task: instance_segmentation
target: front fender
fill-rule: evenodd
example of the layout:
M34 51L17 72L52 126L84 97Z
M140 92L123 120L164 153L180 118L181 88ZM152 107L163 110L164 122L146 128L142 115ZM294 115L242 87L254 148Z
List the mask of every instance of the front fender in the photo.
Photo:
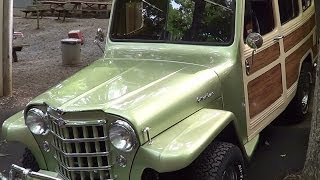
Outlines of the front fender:
M40 169L47 169L46 163L44 158L38 145L34 137L25 124L23 113L22 111L21 111L11 117L4 122L2 126L2 135L3 139L9 142L18 142L23 144L27 146L27 148L31 150L32 154L34 155L36 159Z
M132 167L131 179L140 179L144 169L147 168L151 168L161 173L175 171L183 168L192 163L229 123L235 120L233 113L221 110L207 109L202 109L196 113L152 139L153 143L151 145L147 143L140 147L137 154Z

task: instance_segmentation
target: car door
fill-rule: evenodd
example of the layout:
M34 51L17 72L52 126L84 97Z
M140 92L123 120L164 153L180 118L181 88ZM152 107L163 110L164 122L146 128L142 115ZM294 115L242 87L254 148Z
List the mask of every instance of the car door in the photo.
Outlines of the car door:
M276 17L278 16L277 11L274 10L277 0L246 0L245 5L245 13L243 31L243 52L242 59L244 83L245 97L247 124L247 131L249 140L254 137L280 113L279 109L284 103L284 98L283 94L284 90L284 69L283 58L281 55L281 51L282 37L279 30L279 23ZM245 40L248 33L257 31L263 36L263 46L255 51L247 45L246 46Z

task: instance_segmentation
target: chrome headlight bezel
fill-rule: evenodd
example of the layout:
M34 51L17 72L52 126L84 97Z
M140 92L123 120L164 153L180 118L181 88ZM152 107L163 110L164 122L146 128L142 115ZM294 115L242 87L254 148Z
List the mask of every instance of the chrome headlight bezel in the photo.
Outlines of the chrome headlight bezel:
M33 134L38 135L47 135L49 131L49 130L46 118L46 113L41 110L41 109L35 107L31 107L25 114L25 123L28 128ZM34 126L38 126L38 128L34 128Z
M130 124L122 120L118 120L114 122L112 122L108 133L111 144L117 149L125 152L129 152L133 150L137 145L138 144L138 140L136 134L134 130Z

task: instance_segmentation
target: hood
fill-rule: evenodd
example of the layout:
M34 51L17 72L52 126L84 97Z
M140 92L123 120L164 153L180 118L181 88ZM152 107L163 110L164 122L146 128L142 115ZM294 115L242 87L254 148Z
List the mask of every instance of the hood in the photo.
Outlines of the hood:
M134 127L139 136L141 143L147 142L141 131L147 127L151 128L150 137L155 136L204 107L213 107L214 100L221 96L220 91L221 86L217 72L224 72L219 75L227 74L227 69L230 69L230 56L216 51L207 51L202 49L196 49L189 51L190 57L185 49L184 54L174 59L174 53L169 46L166 52L155 49L148 54L142 54L143 48L135 49L136 54L129 57L127 52L122 55L117 50L125 52L117 47L116 50L108 50L111 54L106 58L98 60L92 64L33 100L30 104L41 103L45 103L66 112L97 110L101 110L107 113L118 115L127 119ZM195 57L205 57L207 61L199 60ZM200 97L205 97L201 102L196 101ZM206 97L209 93L211 97Z
M214 70L199 65L182 63L169 61L160 61L124 59L119 59L115 60L106 58L97 61L63 82L57 85L48 91L34 99L30 104L39 103L44 103L67 112L74 111L102 110L107 113L115 114L123 117L129 120L133 125L137 132L141 132L146 127L151 127L151 136L154 136L175 124L201 108L207 103L219 97L220 95L220 84L217 76ZM197 103L197 97L204 96L211 92L215 93L208 99Z

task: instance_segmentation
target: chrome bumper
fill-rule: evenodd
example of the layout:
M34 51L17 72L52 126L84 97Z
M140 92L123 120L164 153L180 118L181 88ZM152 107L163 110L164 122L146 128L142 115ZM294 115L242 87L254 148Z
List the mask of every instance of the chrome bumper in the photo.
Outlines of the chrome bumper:
M62 180L59 178L50 176L40 173L31 171L30 169L26 169L21 167L14 164L12 164L11 167L9 174L9 176L8 180L16 180L18 178L25 180L30 178L34 178L42 180Z

